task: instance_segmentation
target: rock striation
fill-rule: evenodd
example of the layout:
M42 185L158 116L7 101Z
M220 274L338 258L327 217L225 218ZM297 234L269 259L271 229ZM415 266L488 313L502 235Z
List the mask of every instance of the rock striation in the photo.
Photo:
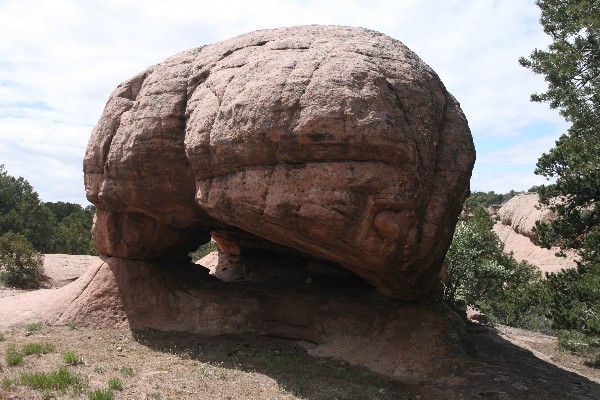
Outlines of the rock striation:
M556 254L560 249L556 247L549 249L542 248L532 242L538 238L533 229L537 221L547 222L556 217L550 209L541 207L537 193L524 193L517 195L501 206L497 213L499 220L494 226L494 231L504 244L504 250L512 253L518 261L526 261L538 267L543 272L557 272L563 269L576 267L577 254L573 251L567 251L565 257L557 257Z
M548 222L555 218L554 213L548 208L542 207L539 202L539 196L534 192L529 192L517 195L502 205L498 211L498 215L503 225L509 226L516 232L533 240L537 240L537 236L533 230L537 221L544 222Z
M352 271L390 297L413 300L433 295L439 269L452 237L454 227L468 190L475 154L471 135L463 112L433 70L400 42L371 30L332 26L303 26L259 31L180 53L122 83L112 94L88 144L84 162L85 185L88 199L98 208L93 238L101 255L142 260L181 258L213 235L222 250L239 255L257 248L322 260Z

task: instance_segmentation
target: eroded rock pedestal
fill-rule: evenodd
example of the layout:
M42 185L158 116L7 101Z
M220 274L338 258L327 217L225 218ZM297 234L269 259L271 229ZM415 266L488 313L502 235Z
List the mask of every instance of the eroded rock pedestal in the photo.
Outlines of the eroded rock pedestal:
M186 51L157 64L120 85L111 96L89 142L84 162L87 198L98 208L93 238L101 254L132 259L172 259L185 257L187 252L208 241L210 231L229 238L229 248L241 253L259 247L332 262L362 277L387 296L414 301L436 292L437 274L452 237L454 227L468 189L475 153L467 122L456 100L448 93L437 74L399 41L366 29L325 26L306 26L253 32L223 42Z
M401 302L436 298L440 295L438 273L466 195L475 157L472 139L465 117L434 71L399 41L373 31L350 27L308 26L252 32L217 44L182 52L122 83L112 94L88 144L84 162L86 196L98 208L92 236L100 253L108 257L86 290L60 319L100 324L114 316L134 329L149 328L192 332L209 335L242 334L274 335L317 343L315 352L336 356L398 378L431 375L463 356L460 322L442 303ZM229 266L242 269L227 276L245 275L259 256L260 268L276 268L283 279L236 282L216 279L199 266L177 262L212 236L223 254L240 259ZM312 274L310 269L348 271L352 274Z
M464 328L461 321L441 303L424 304L404 302L383 296L357 277L317 275L298 265L270 265L271 273L253 281L225 282L210 274L208 269L196 264L159 261L139 261L116 258L103 258L104 262L96 265L91 282L66 309L55 323L64 324L71 322L102 327L127 326L134 330L150 328L163 331L187 332L210 336L253 334L301 340L312 354L343 359L399 380L415 380L432 379L450 375L454 365L469 357L463 345ZM251 266L239 274L253 275ZM230 263L228 268L242 268Z

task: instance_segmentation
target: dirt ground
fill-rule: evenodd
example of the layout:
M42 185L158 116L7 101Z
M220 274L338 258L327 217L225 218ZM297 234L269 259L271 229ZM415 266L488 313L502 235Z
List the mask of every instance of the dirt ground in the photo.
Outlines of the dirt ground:
M109 379L117 378L123 383L123 390L113 392L118 399L357 399L600 399L600 370L587 367L582 357L559 349L554 337L502 326L493 328L470 323L468 337L474 354L472 362L458 365L444 378L420 382L395 382L339 360L315 358L307 354L308 343L275 338L238 336L205 338L189 334L151 331L135 332L122 328L102 329L74 326L42 326L41 330L31 333L23 327L15 327L2 332L4 339L0 344L0 399L87 398L91 391L107 387ZM19 376L26 372L55 371L64 364L62 353L73 351L84 361L68 368L86 381L87 388L80 394L35 390L18 383ZM64 285L83 273L92 258L63 256L51 255L46 257L46 272L53 286ZM28 355L21 366L8 366L5 357L10 344L20 348L28 343L50 343L56 347L51 353L40 356ZM11 296L21 292L5 288L0 291L0 296Z

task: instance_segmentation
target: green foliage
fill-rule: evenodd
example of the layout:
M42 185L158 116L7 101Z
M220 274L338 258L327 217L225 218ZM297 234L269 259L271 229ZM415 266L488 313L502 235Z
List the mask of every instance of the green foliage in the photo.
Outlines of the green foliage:
M56 222L51 211L40 202L38 195L27 181L22 178L16 178L9 176L5 170L3 165L0 165L0 235L12 231L23 235L33 244L34 248L41 252L50 252L52 249L52 240L54 229Z
M483 312L494 322L536 330L547 330L548 323L544 316L545 312L545 290L541 274L536 267L525 262L517 262L512 255L503 252L503 244L492 230L494 222L481 206L477 206L468 220L459 222L456 228L451 246L445 260L448 270L448 276L444 290L444 299L455 308L459 308L463 304Z
M111 390L103 389L97 389L89 393L88 398L90 400L113 400L116 398Z
M40 355L49 353L54 351L55 346L49 343L28 343L21 348L20 352L25 356L34 354L40 356Z
M466 200L464 204L463 209L467 211L472 211L479 205L485 208L495 205L500 205L506 202L516 195L518 193L512 189L509 193L502 194L498 194L493 191L485 192L477 191L479 192L472 192Z
M12 232L8 232L0 236L0 280L7 285L24 288L39 288L47 279L43 272L43 255L36 251L24 235L18 234Z
M110 378L108 382L108 388L111 390L123 391L123 385L119 378Z
M63 360L67 365L74 366L79 364L83 364L83 361L80 356L73 352L69 351L68 352L64 352L62 355Z
M579 351L588 349L593 348L600 348L600 337L595 337L587 335L579 331L562 330L558 332L558 342L560 347L567 350L575 351Z
M18 383L14 380L7 377L3 377L1 382L0 383L0 387L1 389L9 391L13 389L17 384Z
M1 332L0 333L0 342L5 340L4 334Z
M577 331L592 336L600 336L600 265L596 264L587 267L580 266L576 269L565 270L547 275L547 283L549 287L549 294L550 314L552 318L554 328L564 330Z
M581 257L577 270L570 270L548 275L550 314L555 328L569 331L592 337L600 333L600 252L600 142L600 6L600 2L593 0L537 0L537 4L541 11L540 23L553 41L546 50L535 49L528 58L520 58L520 63L537 74L543 75L548 85L547 92L533 94L530 99L535 102L547 102L550 107L559 111L571 125L567 132L560 137L553 149L539 157L535 173L555 180L555 183L538 188L541 203L546 205L556 212L557 219L549 223L537 223L536 228L540 244L548 248L555 244L564 249L577 249Z
M70 372L67 368L63 366L58 369L57 371L48 373L39 372L28 374L30 373L22 373L19 380L20 384L30 387L37 390L54 390L64 394L69 388L75 394L80 394L87 384L84 378L76 374Z
M48 202L42 204L38 195L23 177L14 178L5 171L4 166L0 164L0 235L11 231L25 236L37 251L44 253L88 254L97 254L92 242L91 233L92 222L95 209L92 205L84 208L77 204L58 202L54 203Z
M588 366L593 368L600 369L600 355L595 355L595 356L585 362L584 364Z
M87 254L96 255L97 253L92 240L91 233L93 217L96 209L92 206L83 209L80 205L76 204L57 202L59 203L44 203L54 210L56 205L61 205L57 212L56 217L59 221L55 234L55 251L68 254ZM63 214L70 211L70 214L64 216Z
M215 242L211 240L211 241L205 244L201 245L198 249L193 252L189 253L189 255L192 259L193 263L202 258L211 252L217 250L216 244Z
M120 370L121 374L127 377L132 377L134 374L133 368L129 366L123 366Z
M99 373L97 374L102 374L106 372L106 367L102 366L97 366L94 368L94 372Z
M25 345L19 350L17 350L15 345L13 344L8 345L6 350L5 359L6 363L10 366L14 366L19 365L23 362L24 357L28 355L40 355L49 353L54 351L55 347L49 343L30 343Z
M6 364L10 366L15 366L20 365L23 361L24 357L22 353L17 350L15 345L13 344L9 344L11 345L8 345L6 350L5 357Z
M41 322L37 322L35 323L31 323L26 326L26 331L31 333L34 332L40 331L42 327L42 323Z

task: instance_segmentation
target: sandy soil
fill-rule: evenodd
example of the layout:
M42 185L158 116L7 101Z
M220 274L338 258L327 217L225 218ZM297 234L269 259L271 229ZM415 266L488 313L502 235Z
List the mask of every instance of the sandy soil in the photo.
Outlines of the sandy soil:
M48 288L58 288L70 283L83 275L83 274L97 258L96 256L82 255L48 254L44 254L44 273L49 279L47 284ZM0 298L27 292L26 290L4 287L0 285Z

